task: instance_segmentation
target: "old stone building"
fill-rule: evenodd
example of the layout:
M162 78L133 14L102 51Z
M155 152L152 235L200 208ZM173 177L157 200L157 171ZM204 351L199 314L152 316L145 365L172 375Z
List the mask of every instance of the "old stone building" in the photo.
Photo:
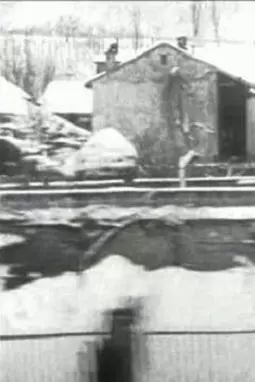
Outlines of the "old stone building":
M136 144L141 155L150 162L164 161L176 164L178 158L190 149L196 149L206 161L236 157L242 160L248 156L255 154L255 144L250 144L251 150L247 150L247 141L250 129L255 128L249 122L247 114L247 100L249 92L253 85L243 79L233 76L206 62L194 57L185 50L185 45L182 40L182 47L177 47L164 42L158 44L143 52L134 58L120 64L112 65L114 56L111 60L111 65L103 72L98 74L86 82L85 86L93 89L94 94L93 119L93 127L95 131L108 127L120 129L124 135Z

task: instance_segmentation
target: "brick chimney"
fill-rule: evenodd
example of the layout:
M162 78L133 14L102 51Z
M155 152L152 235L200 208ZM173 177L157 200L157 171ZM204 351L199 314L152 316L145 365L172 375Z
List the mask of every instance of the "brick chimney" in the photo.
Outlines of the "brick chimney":
M185 36L179 36L181 37L177 37L177 45L179 48L184 50L188 50L188 38Z

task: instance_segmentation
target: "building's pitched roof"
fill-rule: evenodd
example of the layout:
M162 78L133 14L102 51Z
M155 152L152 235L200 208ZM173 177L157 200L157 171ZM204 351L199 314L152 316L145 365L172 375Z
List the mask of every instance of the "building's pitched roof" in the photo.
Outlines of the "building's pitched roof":
M216 65L212 62L208 61L191 54L191 53L169 43L162 41L164 42L159 42L144 50L137 55L123 62L113 69L111 72L115 72L119 70L125 66L133 63L144 57L153 51L159 48L163 47L167 47L173 49L177 51L188 58L190 58L199 63L202 63L207 65L217 72L220 72L230 77L239 82L243 83L249 87L255 88L255 82L251 81L244 76L246 75L240 75L232 72L220 67L220 66ZM87 81L86 80L85 87L88 88L92 88L94 82L100 79L105 76L108 72L103 72L94 76Z
M27 115L29 106L27 102L31 100L31 97L19 87L7 80L2 76L0 76L0 114L24 115Z
M18 86L5 78L4 76L0 76L0 86L5 86L8 91L14 93L12 94L18 95L28 100L31 100L32 98L31 96Z
M83 81L75 80L69 79L71 80L57 80L53 81L49 84L40 100L37 102L45 107L51 112L57 114L91 114L93 109L93 94L91 90L84 88Z

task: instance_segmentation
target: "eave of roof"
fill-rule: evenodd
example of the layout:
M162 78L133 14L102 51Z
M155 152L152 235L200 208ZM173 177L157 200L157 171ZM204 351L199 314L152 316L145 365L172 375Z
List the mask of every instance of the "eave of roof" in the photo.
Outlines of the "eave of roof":
M37 101L38 105L44 106L51 112L58 114L75 114L88 115L92 114L93 108L93 95L92 91L84 88L83 82L75 80L53 80L47 87L44 93L41 98Z
M108 74L115 72L124 67L137 61L153 51L158 48L163 47L167 47L175 50L188 58L200 63L207 65L216 72L219 72L229 77L238 82L242 83L246 86L250 88L255 88L255 83L251 83L240 76L236 76L217 66L205 60L198 58L190 53L186 51L167 42L163 41L151 46L134 57L130 59L123 62L110 71L105 71L98 74L90 78L84 85L87 88L92 88L94 82L102 78Z
M3 76L0 76L0 84L1 86L5 86L6 89L5 90L9 88L11 93L16 92L14 93L21 97L22 97L27 100L31 100L33 98L21 88L12 82L8 80Z

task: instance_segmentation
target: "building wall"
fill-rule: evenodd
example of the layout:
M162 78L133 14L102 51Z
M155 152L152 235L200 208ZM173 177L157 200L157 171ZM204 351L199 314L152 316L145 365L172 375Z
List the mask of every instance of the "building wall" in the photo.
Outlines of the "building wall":
M246 105L247 109L246 108L247 116L247 128L246 132L247 134L246 139L247 155L248 159L253 160L255 159L255 96L248 98Z
M163 151L173 161L188 150L187 138L183 133L177 122L187 120L187 115L189 123L194 122L204 123L213 132L209 134L198 128L191 131L194 137L193 143L200 142L200 149L206 158L214 156L217 152L217 108L216 73L207 65L199 62L168 46L161 46L139 59L132 62L94 82L94 102L93 127L96 131L106 127L113 127L121 130L124 135L140 147L146 148L146 138L148 143L147 148L150 156L155 151L163 155ZM169 70L175 66L179 67L187 80L183 86L172 77L169 77ZM160 60L160 54L167 54L167 65L161 65ZM186 111L182 114L182 107Z

